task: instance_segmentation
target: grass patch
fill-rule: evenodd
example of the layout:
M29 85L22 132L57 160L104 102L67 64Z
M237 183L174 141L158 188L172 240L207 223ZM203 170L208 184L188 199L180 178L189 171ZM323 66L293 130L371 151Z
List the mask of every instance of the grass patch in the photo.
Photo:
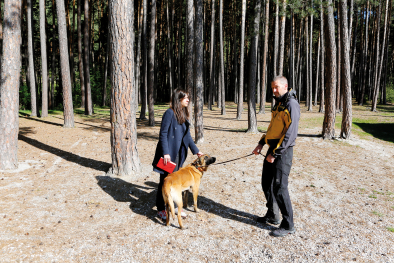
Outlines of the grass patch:
M375 190L373 190L373 193L376 194L384 195L385 193L384 192L380 192Z
M376 211L372 211L372 214L376 215L380 217L381 217L385 216L381 213Z
M387 227L387 228L390 232L394 232L394 227Z
M377 199L377 196L375 195L369 195L368 197L370 198Z

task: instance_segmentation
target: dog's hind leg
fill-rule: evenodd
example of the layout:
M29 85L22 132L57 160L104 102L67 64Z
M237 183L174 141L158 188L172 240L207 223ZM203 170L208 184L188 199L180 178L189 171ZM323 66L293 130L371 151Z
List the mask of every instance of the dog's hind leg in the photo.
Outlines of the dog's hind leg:
M166 214L167 212L166 221L166 226L168 226L170 221L170 214L171 212L169 204L167 202L166 207Z
M179 190L176 194L175 192L173 198L175 203L177 204L178 208L178 222L181 229L183 229L182 219L181 216L183 204L182 199L182 192L180 191Z

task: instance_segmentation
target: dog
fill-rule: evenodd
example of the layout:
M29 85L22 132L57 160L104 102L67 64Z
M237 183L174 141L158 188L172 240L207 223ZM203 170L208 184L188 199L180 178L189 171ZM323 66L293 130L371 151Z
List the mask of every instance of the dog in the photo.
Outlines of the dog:
M182 196L182 192L186 190L191 189L193 194L194 208L195 213L200 211L197 207L197 200L200 182L204 172L207 171L209 165L215 162L217 158L205 154L196 159L195 161L185 167L180 169L174 173L170 174L164 179L164 183L162 187L162 191L163 197L165 203L167 215L166 222L166 226L169 226L170 214L175 219L174 201L178 207L178 221L180 229L184 229L181 218L182 207L187 207L187 192L186 194L185 203L183 203Z

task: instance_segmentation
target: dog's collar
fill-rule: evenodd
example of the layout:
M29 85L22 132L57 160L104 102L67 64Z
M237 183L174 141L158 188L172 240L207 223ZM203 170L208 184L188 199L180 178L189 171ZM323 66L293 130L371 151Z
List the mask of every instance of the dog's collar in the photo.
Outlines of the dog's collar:
M192 164L192 167L196 168L198 171L203 172L203 171L199 169L202 167L206 167L206 165L202 166Z

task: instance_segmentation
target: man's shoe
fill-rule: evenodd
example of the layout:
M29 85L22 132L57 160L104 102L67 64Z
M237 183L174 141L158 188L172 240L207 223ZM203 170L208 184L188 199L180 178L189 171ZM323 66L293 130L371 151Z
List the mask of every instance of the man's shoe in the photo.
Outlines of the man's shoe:
M292 234L296 232L296 229L295 228L289 229L279 228L271 232L271 235L275 237L283 237L289 235L287 234Z
M255 220L259 223L267 224L268 223L275 225L277 225L281 223L281 220L280 219L276 219L272 217L265 216L263 217L259 217Z

